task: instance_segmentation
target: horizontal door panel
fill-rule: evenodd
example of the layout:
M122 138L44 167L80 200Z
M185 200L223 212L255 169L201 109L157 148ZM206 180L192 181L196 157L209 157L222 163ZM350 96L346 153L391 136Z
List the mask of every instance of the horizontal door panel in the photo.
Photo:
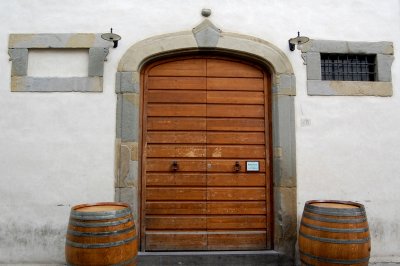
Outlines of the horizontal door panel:
M206 103L207 99L206 92L204 91L168 91L152 90L154 91L149 91L147 94L147 102L150 103Z
M253 131L264 132L265 128L264 119L256 119L236 118L207 118L207 130L216 131Z
M175 160L172 158L170 159L147 159L146 161L145 170L148 172L153 172L151 171L157 172L161 171L162 172L172 172L173 170L172 166L174 161L178 161L178 168L179 166L178 172L202 172L206 171L206 161L204 160L187 160L183 159Z
M207 103L213 103L236 104L264 104L265 100L264 93L262 92L249 92L229 91L208 91L207 94Z
M228 215L226 216L207 216L207 229L212 230L218 230L225 229L223 230L245 229L266 229L266 215L253 215L247 216L249 215L233 216Z
M156 132L152 131L147 133L146 138L147 143L161 143L176 144L181 143L186 144L191 143L195 144L206 143L207 137L207 136L206 132L194 132L196 131L190 132L170 132L166 131Z
M150 90L156 89L159 90L206 90L207 83L207 79L204 77L149 77L147 81L147 88Z
M146 200L157 200L155 201L163 200L178 201L183 200L181 201L196 200L206 200L207 194L206 188L155 188L151 187L146 189Z
M159 216L147 215L145 219L146 228L150 230L172 230L170 229L177 230L206 230L207 224L206 216L175 216L171 215L165 216Z
M166 117L148 117L147 120L147 129L150 130L188 130L186 131L195 130L193 131L200 130L206 130L206 118L186 118Z
M207 117L216 117L227 118L236 117L241 118L245 117L252 118L263 118L264 116L264 106L262 105L238 105L216 104L207 104Z
M227 160L225 159L208 159L207 162L207 171L210 173L214 172L235 173L245 173L246 171L246 160L238 159ZM259 163L260 171L258 172L265 172L265 160L257 160ZM240 170L236 172L235 164L236 166L236 162L238 162L240 166Z
M254 77L263 78L263 72L253 66L245 64L238 62L222 60L214 59L207 59L207 77L235 77L233 78L241 77Z
M266 198L266 189L264 188L222 188L208 187L207 190L207 200L223 200L232 201L261 200L265 200Z
M173 116L194 117L205 116L206 114L206 104L148 104L147 109L147 115L150 116Z
M264 90L264 80L261 78L235 78L229 77L231 78L208 78L207 81L207 90L210 91L214 90L219 91L259 91L263 92Z
M206 136L208 145L209 144L265 144L265 136L264 132L248 132L244 133L240 132L241 133L231 132L207 132L207 136Z
M157 174L152 173L146 175L146 186L206 186L207 178L206 174L191 174L175 172L173 173L155 173Z
M207 250L207 232L201 232L166 232L154 233L150 231L146 231L145 237L146 239L146 250L158 251L175 250Z
M179 215L186 214L206 214L207 212L207 206L205 202L161 202L163 201L157 202L152 201L150 202L146 202L145 209L146 207L146 215L149 214L174 214L176 215L181 214Z
M206 155L206 149L204 145L200 146L190 145L192 146L180 145L163 145L149 144L146 150L148 159L149 158L156 157L161 158L159 157L170 158L180 158L184 157L193 158L204 158Z
M149 76L206 76L206 59L199 59L195 60L189 59L181 60L164 63L153 67L148 73Z
M238 202L232 201L234 202L218 201L207 201L207 213L210 214L238 215L238 214L242 215L251 214L264 214L265 216L266 210L266 203L263 199L263 201L258 201Z
M266 247L267 238L266 231L258 231L254 232L230 232L213 234L209 233L208 238L208 249L211 250L258 250L265 249Z
M207 177L207 186L225 186L229 187L244 186L242 187L251 186L266 186L266 177L264 173L249 173L245 174L241 173L242 174L232 173L209 173Z
M207 148L207 158L238 158L257 159L261 159L265 158L266 151L265 150L265 146L248 145L222 146L209 145Z

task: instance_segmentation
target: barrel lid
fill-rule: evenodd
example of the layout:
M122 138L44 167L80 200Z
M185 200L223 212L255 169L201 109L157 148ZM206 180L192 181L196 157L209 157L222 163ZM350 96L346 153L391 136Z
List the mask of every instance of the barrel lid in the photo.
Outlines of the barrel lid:
M338 214L343 215L351 216L356 215L365 215L365 209L363 205L359 203L349 201L327 200L313 200L305 202L305 210L321 214L334 215Z
M77 205L72 207L72 210L83 212L91 212L108 211L119 210L124 209L129 207L129 205L125 203L117 202L100 202L98 203L87 204L83 204Z
M359 203L349 201L329 200L312 200L306 202L306 205L311 205L326 208L333 208L346 209L359 208L363 208L363 205Z
M128 204L124 203L116 202L100 202L98 203L77 205L71 208L71 218L80 219L84 219L95 220L109 218L115 218L125 216L131 212Z
M127 206L116 205L114 204L112 205L86 205L74 208L75 211L86 212L93 212L106 211L110 211L119 210L127 208Z

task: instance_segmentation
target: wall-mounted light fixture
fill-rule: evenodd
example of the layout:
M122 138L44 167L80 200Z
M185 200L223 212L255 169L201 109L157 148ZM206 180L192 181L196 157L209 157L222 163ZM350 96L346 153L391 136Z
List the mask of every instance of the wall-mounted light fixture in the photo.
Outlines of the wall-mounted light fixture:
M101 38L107 41L112 41L114 44L113 48L116 48L118 46L118 42L121 38L120 36L112 32L113 30L111 27L110 32L111 33L106 33L101 35Z
M300 32L298 32L298 36L294 38L289 39L289 47L290 51L294 51L295 49L295 45L300 45L308 42L309 40L309 38L304 36L300 36Z

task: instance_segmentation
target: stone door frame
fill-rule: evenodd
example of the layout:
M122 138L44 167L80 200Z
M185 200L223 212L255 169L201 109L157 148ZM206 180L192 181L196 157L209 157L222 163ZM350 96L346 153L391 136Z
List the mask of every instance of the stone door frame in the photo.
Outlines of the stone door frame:
M206 52L213 52L219 55L236 57L259 64L270 72L272 81L272 119L273 151L273 186L274 224L273 249L289 258L294 258L297 235L297 198L295 128L294 112L295 78L291 64L286 55L278 48L269 42L250 36L232 33L222 32L207 19L193 30L152 37L136 43L129 48L120 60L116 77L117 108L116 127L115 186L115 200L131 204L135 217L135 222L139 226L140 186L140 139L141 130L140 126L141 98L141 72L142 66L152 61L170 57L178 57Z

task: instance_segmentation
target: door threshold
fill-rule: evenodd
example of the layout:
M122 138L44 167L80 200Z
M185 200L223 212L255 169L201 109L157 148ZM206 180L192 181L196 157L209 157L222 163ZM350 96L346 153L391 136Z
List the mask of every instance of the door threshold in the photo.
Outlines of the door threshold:
M291 266L295 265L290 260L286 260L284 256L276 251L272 250L254 250L252 251L179 251L167 252L163 251L155 252L139 252L137 259L140 266L217 266L261 266L259 265L268 266Z
M138 252L139 257L140 256L183 256L187 255L190 256L194 256L199 255L197 256L212 255L266 255L277 256L280 254L276 251L272 250L254 250L252 251L170 251L172 252L166 251L156 251L152 252L150 251L142 252Z

